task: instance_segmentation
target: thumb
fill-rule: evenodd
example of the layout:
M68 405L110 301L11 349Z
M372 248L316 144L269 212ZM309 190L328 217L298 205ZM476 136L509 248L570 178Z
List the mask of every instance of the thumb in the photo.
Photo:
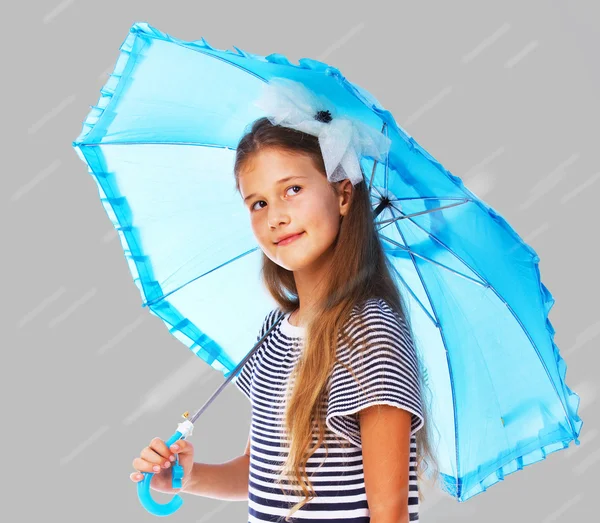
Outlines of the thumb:
M177 440L170 448L171 451L180 454L193 454L194 450L193 444L185 440Z

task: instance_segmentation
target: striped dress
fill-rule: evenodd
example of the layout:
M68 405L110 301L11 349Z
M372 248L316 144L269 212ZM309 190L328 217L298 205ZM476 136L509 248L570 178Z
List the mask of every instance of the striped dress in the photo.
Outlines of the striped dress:
M419 506L416 470L416 433L424 423L419 385L417 356L405 323L383 299L371 298L359 306L355 306L350 319L349 337L361 341L365 351L359 362L339 336L338 358L351 367L360 382L360 386L343 366L336 362L328 383L326 398L326 439L329 451L327 458L323 444L307 462L307 472L317 496L293 514L289 521L365 523L371 521L365 490L358 411L373 404L389 404L412 412L410 447L409 493L408 498L409 521L417 522ZM287 496L274 481L287 453L280 432L283 425L283 399L287 382L300 354L305 328L292 325L288 320L289 312L284 317L247 361L233 381L252 404L250 437L251 441L248 498L248 522L282 522L289 511L303 496ZM257 342L282 313L277 307L266 315ZM365 326L362 330L351 322L359 314ZM316 429L312 440L317 440Z

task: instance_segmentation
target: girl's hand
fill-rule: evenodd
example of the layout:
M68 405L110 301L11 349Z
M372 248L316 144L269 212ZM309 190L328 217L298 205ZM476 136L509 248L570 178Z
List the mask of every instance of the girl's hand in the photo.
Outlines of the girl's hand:
M151 489L165 493L177 493L183 491L190 479L193 465L193 456L194 450L193 445L185 440L179 440L173 444L180 448L172 450L168 449L164 441L157 437L151 441L149 446L144 448L138 457L133 460L133 467L138 471L131 474L130 479L135 482L142 481L143 475L139 472L146 472L153 473L150 485ZM174 461L175 453L179 453L179 464L183 467L184 475L181 481L182 489L172 489L172 474L171 467ZM154 466L159 466L160 470L154 470Z

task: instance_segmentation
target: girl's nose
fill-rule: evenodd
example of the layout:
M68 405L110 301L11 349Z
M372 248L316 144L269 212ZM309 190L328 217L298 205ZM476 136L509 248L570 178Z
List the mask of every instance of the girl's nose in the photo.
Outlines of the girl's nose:
M282 211L276 209L271 211L269 215L268 222L270 227L274 229L289 222L289 216Z

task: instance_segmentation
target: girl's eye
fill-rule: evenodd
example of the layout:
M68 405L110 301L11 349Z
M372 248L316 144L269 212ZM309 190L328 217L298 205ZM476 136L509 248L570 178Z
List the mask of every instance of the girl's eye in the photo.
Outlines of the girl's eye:
M255 210L255 205L261 202L265 202L262 200L258 200L251 206L251 210ZM303 189L299 186L291 186L287 189L294 189L294 188ZM287 194L287 190L286 191ZM258 210L257 208L256 210Z
M287 189L291 189L296 188L301 189L301 187L299 186L292 186Z

